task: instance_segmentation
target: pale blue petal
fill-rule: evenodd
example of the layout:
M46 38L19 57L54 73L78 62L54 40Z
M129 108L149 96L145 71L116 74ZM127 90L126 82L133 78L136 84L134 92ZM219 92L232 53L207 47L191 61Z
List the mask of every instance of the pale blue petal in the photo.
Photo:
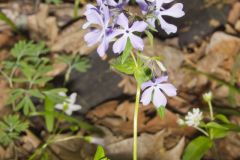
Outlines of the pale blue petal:
M175 25L167 23L161 16L160 14L158 17L158 18L160 22L161 27L167 34L176 33L177 31L177 27Z
M154 84L151 80L143 83L142 82L141 88L142 90L146 89L146 88L154 85Z
M97 30L94 30L88 33L84 36L84 40L87 42L88 46L91 46L95 44L100 41L100 40L102 33L101 31L96 29Z
M184 11L183 10L183 4L179 3L178 3L176 4L175 4L170 8L160 12L161 15L171 16L172 17L179 18L185 15Z
M129 30L132 32L136 32L134 31L138 32L142 32L147 28L148 24L143 21L135 21Z
M147 89L142 93L141 100L142 104L144 105L148 105L151 101L153 89L153 87L151 87Z
M115 53L119 53L120 54L125 48L127 41L127 39L128 37L124 35L118 39L113 45L113 52Z
M133 34L130 34L129 38L130 38L131 43L133 47L134 48L138 50L142 51L144 47L144 43L142 39L137 36Z
M128 29L129 28L128 23L128 19L125 15L124 13L121 13L118 18L116 23L121 26L125 29Z
M169 96L172 97L177 95L177 91L176 93L177 90L172 84L168 83L164 83L156 85L165 93Z
M155 87L154 89L153 102L154 106L158 108L162 106L164 106L165 107L167 103L167 100L163 93L162 93L158 87Z

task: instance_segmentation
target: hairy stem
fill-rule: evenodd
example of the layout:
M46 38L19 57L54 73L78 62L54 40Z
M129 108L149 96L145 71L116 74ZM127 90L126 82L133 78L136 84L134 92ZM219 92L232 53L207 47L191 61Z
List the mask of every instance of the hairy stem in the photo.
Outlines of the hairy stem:
M137 88L137 90L135 103L134 116L134 121L133 136L133 142L134 140L133 145L133 160L137 160L137 141L138 127L137 129L138 125L138 113L139 109L140 93L140 86L138 83Z

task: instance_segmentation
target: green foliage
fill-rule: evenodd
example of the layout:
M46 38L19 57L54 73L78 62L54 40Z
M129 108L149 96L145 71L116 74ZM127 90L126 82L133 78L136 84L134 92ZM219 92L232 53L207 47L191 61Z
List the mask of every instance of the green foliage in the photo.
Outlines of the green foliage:
M64 1L60 0L45 0L46 4L47 3L60 4Z
M126 60L129 56L132 51L132 45L129 38L128 38L126 46L122 54L121 55L121 62L122 64L125 63Z
M165 117L165 107L163 106L159 106L161 107L157 108L157 112L160 117L163 118Z
M0 20L4 21L7 25L8 25L15 31L17 31L17 29L15 25L12 20L7 17L5 13L4 15L4 13L0 11Z
M152 34L149 30L145 30L145 34L146 34L149 40L151 46L153 46L154 38Z
M105 153L103 147L99 145L97 148L97 150L94 157L94 160L109 160L105 155Z
M212 148L213 144L212 140L208 138L203 136L200 136L190 142L184 152L183 159L184 160L200 160L207 151L211 148Z
M61 63L64 63L68 65L68 68L65 75L65 81L68 81L71 73L73 69L75 69L80 72L86 72L91 66L88 59L80 56L81 55L62 55L58 57L58 61Z
M54 101L46 96L45 101L44 107L45 111L45 115L44 116L47 129L50 132L52 132L54 127L54 109L55 111L54 105L55 105Z
M152 77L151 70L147 67L142 64L143 65L138 66L135 70L134 72L134 76L137 82L141 85L142 83L147 81L151 79Z
M4 146L8 146L10 144L14 142L14 140L18 139L20 133L24 131L28 128L28 123L24 122L23 122L20 120L18 115L7 115L9 116L5 116L1 122L0 120L0 144Z
M135 69L135 67L136 67L134 62L132 58L128 57L124 62L123 64L122 62L122 58L121 56L117 58L112 60L111 62L111 66L116 70L123 73L130 75L132 75L134 73Z

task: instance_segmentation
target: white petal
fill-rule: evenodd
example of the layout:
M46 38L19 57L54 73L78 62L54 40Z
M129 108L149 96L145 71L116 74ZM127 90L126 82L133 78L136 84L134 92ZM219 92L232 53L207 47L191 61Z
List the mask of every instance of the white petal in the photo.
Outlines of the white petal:
M57 109L62 110L64 106L63 104L56 104L55 107Z
M97 51L100 57L103 57L105 54L106 50L107 50L109 45L107 41L106 43L106 40L103 39L99 46L98 45Z
M134 31L139 32L143 32L146 28L148 25L148 24L143 21L135 21L129 30L133 32L136 32Z
M167 103L167 99L166 98L160 90L159 88L155 87L154 89L153 102L154 106L158 108L162 106L164 106L165 107Z
M133 34L132 33L129 37L132 45L133 47L134 48L138 50L142 51L144 47L144 43L142 39L137 36L136 36Z
M125 33L123 29L114 29L112 33L109 35L108 34L108 39L112 39L115 38L115 37Z
M93 10L92 11L91 10L87 16L86 14L86 17L87 21L93 24L97 24L101 26L103 25L103 19L102 18L97 11Z
M112 6L116 6L118 4L113 0L107 0L107 5Z
M157 85L160 89L164 91L164 94L165 92L168 96L173 97L171 96L176 96L177 94L176 90L177 90L172 84L168 83L163 83L165 84L159 84Z
M124 35L118 39L113 45L113 52L116 53L121 53L125 48L127 42L127 38L129 38L125 35Z
M77 104L73 104L69 106L69 110L76 111L81 109L82 107L79 105Z
M63 97L66 97L66 93L64 92L59 92L58 94Z
M160 22L161 28L168 34L172 33L176 33L177 31L177 27L175 25L167 23L161 16L160 14L158 17L158 18Z
M173 17L178 18L184 16L185 14L183 10L183 4L179 3L178 3L176 4L175 4L170 8L160 12L161 15L164 15Z
M143 83L142 82L141 88L142 90L146 89L146 88L154 85L154 84L151 80Z
M67 109L65 112L66 114L70 116L71 114L72 116L72 110L71 109Z
M117 23L117 24L123 27L124 29L128 29L129 28L128 23L128 18L124 15L126 14L122 13L118 16Z
M147 89L142 93L141 100L142 104L143 102L143 105L148 105L151 101L153 89L153 87L151 87Z
M166 82L168 80L168 76L162 76L160 77L155 80L155 84L160 84L158 83Z
M102 33L100 30L96 29L97 30L94 30L88 33L84 36L84 40L86 41L88 46L91 46L95 44L100 41L100 40Z
M74 104L76 100L77 96L77 93L73 93L69 96L69 100L70 104Z

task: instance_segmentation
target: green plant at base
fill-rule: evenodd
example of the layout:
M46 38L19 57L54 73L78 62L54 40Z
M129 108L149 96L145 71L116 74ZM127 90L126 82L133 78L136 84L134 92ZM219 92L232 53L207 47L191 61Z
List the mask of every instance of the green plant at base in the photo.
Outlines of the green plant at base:
M0 122L0 144L4 146L8 146L9 145L19 138L20 133L25 131L28 127L28 123L24 122L21 121L18 115L8 115L2 118L4 119L1 121Z

